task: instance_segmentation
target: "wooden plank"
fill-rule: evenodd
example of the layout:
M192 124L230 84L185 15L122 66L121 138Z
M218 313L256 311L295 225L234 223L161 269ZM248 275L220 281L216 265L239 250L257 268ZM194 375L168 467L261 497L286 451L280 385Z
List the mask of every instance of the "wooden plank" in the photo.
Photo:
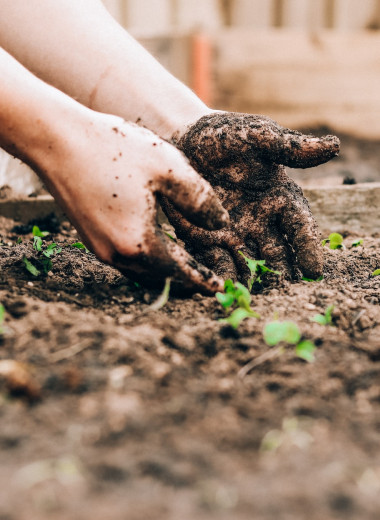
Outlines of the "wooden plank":
M379 209L380 207L380 183L367 183L349 186L327 187L316 189L303 189L304 193L310 204L311 210L317 221L322 233L339 232L350 231L365 234L380 233Z
M297 29L310 30L324 27L326 23L325 16L325 0L286 0L283 17L283 27Z
M177 29L185 31L191 31L209 29L217 29L223 26L223 15L219 4L219 0L177 0Z
M172 28L172 19L171 4L170 0L128 0L126 7L126 20L127 28L133 33L153 35L164 34L168 34Z
M288 126L297 126L327 124L338 130L370 138L380 136L380 34L373 32L344 32L326 31L310 34L288 30L265 31L260 34L231 29L215 36L216 55L217 59L215 66L216 108L268 114Z
M248 27L252 29L263 29L271 26L273 21L273 4L272 0L268 0L264 1L260 0L235 0L232 12L232 25L242 27Z
M318 223L322 233L350 231L368 235L380 232L380 222L378 216L378 209L380 205L380 183L368 183L349 186L337 186L318 188L310 188L302 190L309 201L311 209ZM16 220L25 223L35 219L42 218L53 213L62 221L65 217L50 195L45 195L35 198L24 198L16 200L0 200L0 216Z

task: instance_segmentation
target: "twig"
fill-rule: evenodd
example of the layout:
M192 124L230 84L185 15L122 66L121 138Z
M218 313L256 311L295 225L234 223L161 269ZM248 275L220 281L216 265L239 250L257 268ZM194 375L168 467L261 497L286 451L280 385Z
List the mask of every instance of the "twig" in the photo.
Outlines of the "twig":
M52 363L53 362L58 362L67 359L76 355L81 352L87 348L91 347L92 344L87 342L79 342L67 348L59 350L60 351L54 352L51 356Z
M284 352L284 347L277 347L266 352L258 356L242 367L238 372L237 377L242 380L249 372L258 366L266 362L275 358L280 355Z

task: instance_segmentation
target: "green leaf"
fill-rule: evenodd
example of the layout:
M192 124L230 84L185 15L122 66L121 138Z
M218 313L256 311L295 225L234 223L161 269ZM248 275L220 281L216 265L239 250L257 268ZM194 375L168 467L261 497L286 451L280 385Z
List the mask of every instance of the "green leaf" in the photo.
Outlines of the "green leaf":
M343 241L343 237L341 234L337 233L331 233L329 236L329 245L330 249L334 249L332 250L344 248Z
M4 320L5 314L5 309L3 305L1 303L0 305L0 324L2 324Z
M158 310L165 306L169 299L170 290L171 282L171 278L167 277L165 281L165 284L162 292L155 302L154 302L149 306L149 310L157 311Z
M332 324L332 311L333 311L335 307L334 305L330 305L326 308L325 312L325 316L327 324Z
M316 279L306 278L308 277L302 277L302 281L311 282L317 282L322 281L324 277L322 276L321 276Z
M16 242L16 244L18 244L22 243L22 238L20 237L19 236Z
M232 306L235 301L235 296L231 293L223 293L217 292L215 296L216 296L217 301L222 305L222 307L226 309Z
M37 236L34 236L33 241L33 249L37 251L42 251L42 246L43 242L41 237Z
M252 287L255 282L261 283L262 280L261 275L268 272L279 275L281 275L281 272L273 270L265 266L265 260L255 260L251 259L245 255L244 255L242 251L238 251L239 253L244 259L250 271L251 276L248 281L248 288L251 292Z
M300 341L301 335L300 331L296 323L289 321L279 322L281 321L274 321L267 324L264 328L263 334L265 342L270 346L274 346L283 341L290 344L296 344Z
M242 321L247 318L250 317L257 317L256 313L253 311L249 311L243 308L236 308L231 314L228 318L222 319L218 321L222 322L227 323L232 327L235 329L237 329Z
M34 276L39 276L40 274L40 272L25 256L22 260L24 264L26 269Z
M358 246L363 244L363 239L357 239L353 241L351 245L353 247L358 247Z
M164 230L164 234L168 236L168 238L175 242L176 242L176 239L169 233L165 231Z
M58 247L59 246L55 243L51 243L46 249L47 250L43 251L43 255L49 258L54 255L59 254L61 251L62 253L62 248Z
M32 232L34 237L39 237L43 238L49 235L50 233L47 231L41 231L39 227L35 225L36 226L33 226Z
M234 282L230 279L226 279L224 285L224 289L226 293L233 292L235 292L235 287Z
M380 275L380 269L377 269L373 271L371 275L372 276L374 277Z
M53 265L52 262L49 257L45 257L47 258L42 258L41 262L42 262L44 273L46 274L50 271L51 271Z
M296 345L295 351L297 356L306 361L310 363L311 363L315 361L314 352L316 348L313 342L309 340L304 340L302 341Z
M73 247L79 249L84 249L86 254L90 252L83 243L79 242L77 242L73 244L70 244L70 247Z
M322 325L327 325L326 317L325 316L321 314L318 314L309 319L312 321Z

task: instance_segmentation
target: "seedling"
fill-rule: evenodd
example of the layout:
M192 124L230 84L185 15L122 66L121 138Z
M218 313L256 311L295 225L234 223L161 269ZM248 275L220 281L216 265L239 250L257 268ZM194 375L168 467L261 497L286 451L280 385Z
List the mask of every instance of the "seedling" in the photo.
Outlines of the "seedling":
M380 269L377 269L373 271L371 275L371 276L376 277L374 276L379 276L380 274Z
M352 242L351 247L357 247L363 244L363 239L359 238L361 239L357 239Z
M281 272L271 269L265 266L265 260L254 260L244 255L242 251L239 251L239 253L244 259L250 271L250 277L248 280L248 288L251 292L252 287L255 282L260 283L262 282L262 277L264 274L269 272L277 275L281 275Z
M153 303L149 306L149 310L154 311L156 311L160 309L165 306L168 301L170 292L171 281L171 277L167 277L165 281L165 284L163 290L161 294L154 303Z
M324 314L318 314L309 319L319 324L329 326L333 326L332 317L332 312L334 308L334 305L329 305L326 309Z
M234 282L230 279L225 281L224 287L225 293L216 292L216 298L223 308L231 314L227 317L218 321L230 324L234 329L238 328L241 322L248 317L253 317L260 318L259 314L250 308L251 299L251 295L248 289L239 282Z
M44 238L50 234L48 231L41 231L39 227L35 225L34 227L33 225L32 232L33 236L36 237Z
M264 328L263 334L265 342L270 346L275 346L280 343L283 342L287 343L291 345L295 345L295 352L297 356L306 361L311 362L315 361L314 354L315 346L313 342L309 340L301 340L302 335L297 324L291 321L274 321L267 324Z
M341 234L337 233L331 233L328 238L322 240L322 246L325 246L328 242L329 244L329 248L334 250L337 249L344 249L345 247L343 243L343 237Z
M70 244L70 247L73 247L79 249L85 250L85 252L86 254L90 252L82 242L77 242L73 244Z
M25 257L24 256L22 260L28 272L32 274L32 275L36 277L40 275L40 271Z
M324 277L323 276L322 274L321 276L316 279L306 278L308 277L302 277L302 281L311 282L317 282L322 281Z

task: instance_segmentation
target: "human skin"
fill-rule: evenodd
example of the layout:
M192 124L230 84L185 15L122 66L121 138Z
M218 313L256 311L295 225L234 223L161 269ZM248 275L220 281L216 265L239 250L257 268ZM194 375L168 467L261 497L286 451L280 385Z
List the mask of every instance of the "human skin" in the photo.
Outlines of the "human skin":
M146 282L151 278L159 282L170 276L184 289L212 293L222 288L223 282L209 270L197 264L194 259L160 230L156 224L157 194L165 195L191 220L210 229L218 229L228 223L228 216L209 184L196 173L177 149L150 131L115 116L96 112L85 107L60 91L42 82L23 67L4 50L0 49L0 146L28 164L37 172L78 230L87 246L102 260L113 265L130 276Z
M224 276L243 277L247 270L238 250L267 259L273 266L278 266L289 276L295 275L298 268L311 277L318 276L322 270L322 260L317 227L300 189L286 175L283 165L297 165L288 156L280 131L267 131L260 138L260 131L275 127L259 117L263 124L253 132L251 126L257 116L221 114L209 108L192 92L157 63L107 12L99 0L56 0L52 2L41 0L0 0L0 8L7 16L0 16L0 44L37 75L65 92L86 106L100 112L116 114L130 121L136 121L168 140L172 140L188 157L193 165L212 183L225 207L233 213L231 225L227 230L217 233L201 233L199 228L190 227L172 207L168 208L172 222L198 258ZM301 136L296 140L299 149L297 166L307 167L322 163L337 154L339 146L337 139L330 140ZM218 117L228 119L230 125L221 142L220 124L214 124ZM224 156L217 164L213 159L214 150L222 144ZM96 206L88 211L97 212ZM198 136L194 129L201 132Z

